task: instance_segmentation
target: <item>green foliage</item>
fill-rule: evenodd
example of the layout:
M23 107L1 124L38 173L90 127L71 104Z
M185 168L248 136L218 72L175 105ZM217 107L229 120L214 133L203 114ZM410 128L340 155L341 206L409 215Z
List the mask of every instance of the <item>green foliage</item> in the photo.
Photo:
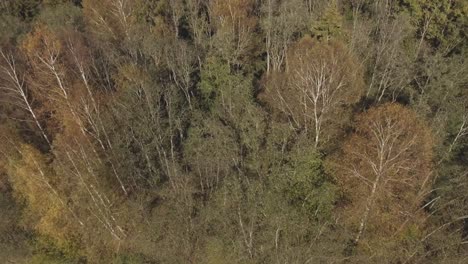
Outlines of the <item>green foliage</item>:
M467 45L467 4L461 0L326 1L322 0L11 0L0 3L0 262L47 264L253 263L464 263L468 254L467 188L468 140Z
M214 102L219 96L221 92L221 89L228 89L231 87L229 85L231 80L230 71L230 67L227 63L223 63L215 57L211 57L207 59L207 62L201 72L201 80L199 88L206 108L209 109L211 108Z
M12 196L11 190L7 180L6 175L2 170L1 164L0 166L0 212L1 210L0 219L0 259L8 261L13 261L24 262L30 254L30 251L27 245L27 230L21 227L18 222L11 220L14 219L20 219L22 207Z
M35 264L63 264L77 264L86 263L86 258L80 258L75 249L74 245L70 244L67 248L61 247L57 245L53 238L45 236L39 236L32 242L33 252L30 263Z
M18 17L22 19L23 20L30 21L35 16L39 13L42 0L19 0L15 1L7 1L7 3L6 4L2 4L2 7L4 7L6 12L16 17Z
M242 74L231 71L231 66L220 59L216 57L209 57L201 71L201 79L199 88L203 98L204 106L208 109L219 115L224 113L237 115L237 118L243 110L242 108L253 101L253 91L250 78L240 75Z
M42 11L36 18L36 22L44 24L52 30L55 30L67 28L80 31L84 29L84 23L82 13L80 8L70 3L65 3L63 4L54 5L50 6L46 6Z
M114 264L143 264L147 263L144 259L144 257L137 255L122 255L118 257L111 263Z
M1 16L0 17L0 44L3 46L7 46L7 44L13 43L13 45L16 41L16 39L24 29L24 25L22 21L17 17L9 15L3 15Z
M427 0L404 0L401 4L401 8L409 13L413 22L418 28L418 35L430 41L435 47L440 46L452 49L456 47L460 48L460 47L465 45L463 39L465 39L468 26L468 5L466 1L461 0L449 1Z
M343 22L344 18L340 13L338 9L337 2L335 1L331 1L328 6L324 11L323 15L320 17L318 21L313 21L311 28L312 33L315 37L319 39L328 40L332 38L339 38L344 36Z
M321 220L328 220L331 216L336 198L336 189L330 178L325 172L323 166L322 157L311 147L303 149L300 147L297 153L292 155L291 163L286 170L286 185L284 191L291 202L293 204L305 212L305 214L314 219Z

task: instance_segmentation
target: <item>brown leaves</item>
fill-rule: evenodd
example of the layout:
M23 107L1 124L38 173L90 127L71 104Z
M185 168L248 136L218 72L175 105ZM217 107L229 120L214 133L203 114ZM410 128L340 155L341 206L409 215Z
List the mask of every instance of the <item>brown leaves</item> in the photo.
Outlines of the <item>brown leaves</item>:
M23 43L22 50L30 59L34 60L42 58L56 59L60 54L63 50L63 46L61 42L58 37L45 26L39 25L30 33Z
M351 223L360 224L365 227L369 223L370 228L376 228L370 233L379 234L393 235L403 230L409 221L420 223L418 216L424 213L420 209L421 203L428 191L431 176L432 150L432 138L428 126L411 110L397 104L386 104L377 108L373 108L357 117L355 133L346 141L342 148L342 153L335 159L337 179L345 195L349 200L344 213Z
M108 40L117 40L127 35L129 30L132 11L133 6L132 1L124 0L106 0L100 1L88 0L84 0L82 4L84 14L91 29L98 35Z
M262 96L273 108L288 116L292 125L297 128L305 130L316 137L315 141L316 146L321 139L321 135L323 131L340 126L342 120L338 118L346 107L358 101L361 97L363 85L362 72L358 66L355 59L341 43L331 41L326 43L314 41L309 37L305 37L292 48L288 54L286 73L273 73L267 77L265 90Z
M387 174L390 177L397 177L401 178L409 175L409 171L416 169L422 173L418 174L427 174L432 158L432 150L431 148L432 140L429 129L425 123L421 121L417 115L412 111L398 104L387 104L370 110L366 113L358 116L357 121L356 133L350 139L344 147L344 152L355 153L360 153L353 156L362 161L361 155L367 155L369 159L366 163L370 163L371 159L383 158L383 167L387 161L388 168L382 168L382 172Z
M252 13L254 6L254 1L250 0L234 0L230 1L218 0L211 0L209 6L210 19L213 21L213 29L216 33L214 37L214 44L220 55L230 63L241 65L245 62L245 57L250 56L254 48L253 33L257 23L257 19Z

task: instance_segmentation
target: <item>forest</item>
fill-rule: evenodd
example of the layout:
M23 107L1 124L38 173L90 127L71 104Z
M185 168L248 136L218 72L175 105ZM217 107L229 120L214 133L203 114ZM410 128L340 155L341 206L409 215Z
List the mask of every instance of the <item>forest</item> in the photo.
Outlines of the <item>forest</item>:
M468 1L462 0L1 0L0 5L0 263L51 264L210 264L421 263L468 263Z

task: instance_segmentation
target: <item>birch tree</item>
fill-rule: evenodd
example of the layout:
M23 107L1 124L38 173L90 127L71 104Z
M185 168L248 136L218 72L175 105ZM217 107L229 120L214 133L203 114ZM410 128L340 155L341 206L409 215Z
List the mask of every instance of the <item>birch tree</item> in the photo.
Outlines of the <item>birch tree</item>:
M107 147L97 135L102 127L102 121L100 128L96 127L96 121L91 114L90 108L97 109L97 104L90 87L84 67L83 60L84 55L79 56L78 51L79 42L77 37L74 47L70 38L68 43L62 39L66 34L59 35L58 33L51 31L44 27L40 26L25 39L23 46L23 50L28 57L32 70L29 82L43 102L44 110L50 113L54 113L54 119L58 122L60 129L55 133L61 133L76 139L85 140L98 158L98 151L92 142L95 138L98 141L102 151L107 160L109 160L116 179L123 192L127 195L127 191L124 183L107 151ZM74 71L75 66L78 70Z
M398 104L387 104L368 111L358 116L355 133L347 140L342 149L342 153L337 159L338 169L337 176L341 187L350 201L344 213L350 218L356 229L354 240L356 244L366 237L366 229L371 234L393 235L402 231L410 223L418 223L417 215L422 213L420 209L421 203L429 191L432 175L431 171L432 153L432 139L429 129L417 116L414 112Z
M212 43L213 47L220 56L230 64L235 65L243 65L253 51L254 45L253 33L257 24L257 18L253 16L254 6L254 1L250 0L233 0L228 2L221 0L210 0L208 9L210 17L211 24L215 33L212 39Z
M267 65L267 74L271 71L276 72L281 70L285 63L289 47L291 46L296 34L305 28L307 19L305 6L302 0L285 1L273 0L264 0L261 10L263 15L261 22L261 24L265 37L265 45Z
M26 86L26 79L24 75L18 71L17 66L16 60L12 54L5 54L2 50L0 54L4 61L3 65L0 68L3 74L4 85L0 89L4 91L6 96L11 98L14 105L28 113L39 130L46 143L51 147L51 141L39 119L37 112L33 107L30 95Z
M369 65L370 78L366 94L366 97L374 97L376 102L380 102L383 98L388 97L394 102L399 95L404 87L408 85L412 76L411 67L412 58L403 47L405 40L407 40L411 32L409 23L407 17L395 14L393 10L392 4L387 1L383 2L378 1L374 4L373 9L376 15L375 24L375 30L378 34L374 44L370 47L371 51L370 54L368 49L362 51L371 55Z
M315 42L310 38L304 38L292 49L288 58L288 67L283 76L269 77L270 81L267 80L265 91L263 95L273 107L287 115L293 127L300 129L313 136L315 148L319 146L321 142L327 141L323 134L325 130L331 132L333 127L332 123L339 122L335 117L346 108L359 100L362 92L362 74L353 57L342 44L332 41L328 43ZM277 80L284 79L284 83Z

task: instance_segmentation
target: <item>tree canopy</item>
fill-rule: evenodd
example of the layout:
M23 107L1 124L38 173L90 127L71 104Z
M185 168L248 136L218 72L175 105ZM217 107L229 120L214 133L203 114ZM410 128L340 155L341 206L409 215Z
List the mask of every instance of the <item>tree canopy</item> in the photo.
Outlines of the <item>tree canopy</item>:
M55 263L86 264L211 263L465 263L468 256L468 126L467 1L458 0L229 0L0 0L0 262L44 264Z

